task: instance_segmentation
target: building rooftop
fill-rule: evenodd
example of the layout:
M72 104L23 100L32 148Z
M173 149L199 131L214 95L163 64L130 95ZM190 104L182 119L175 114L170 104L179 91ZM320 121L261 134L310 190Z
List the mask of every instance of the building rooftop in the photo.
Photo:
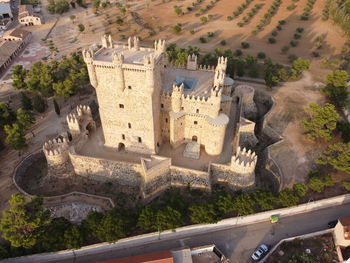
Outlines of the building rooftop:
M7 31L4 33L3 38L6 39L8 37L12 37L21 38L22 40L26 38L27 36L31 34L31 32L18 28L14 28L14 29Z
M210 96L210 91L213 85L214 73L213 71L195 70L189 70L182 68L168 68L163 75L162 82L163 80L162 86L164 92L171 92L173 84L179 85L184 81L184 92L186 95L197 96Z
M124 63L129 64L143 64L143 59L145 56L153 54L157 58L157 54L154 49L148 48L142 48L141 46L140 50L130 49L125 45L119 44L121 45L116 45L115 44L113 48L103 48L98 51L94 56L94 59L98 61L111 62L112 62L112 54L115 52L121 54L123 54L124 58Z
M7 14L12 13L10 5L10 3L0 3L0 15L3 14Z
M0 41L0 66L2 66L15 51L21 44L21 42L15 41Z

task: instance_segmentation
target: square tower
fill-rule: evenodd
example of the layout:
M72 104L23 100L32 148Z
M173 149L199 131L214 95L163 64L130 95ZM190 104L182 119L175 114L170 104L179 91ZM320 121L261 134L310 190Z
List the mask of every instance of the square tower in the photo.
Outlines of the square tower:
M124 148L128 151L151 154L157 153L159 149L161 141L160 122L160 107L161 75L166 65L165 41L155 41L155 48L144 48L139 46L139 38L129 38L127 45L119 44L114 44L110 36L103 36L102 41L102 48L95 53L89 50L84 50L82 54L87 65L91 84L95 87L98 101L100 114L104 137L106 147L117 149Z

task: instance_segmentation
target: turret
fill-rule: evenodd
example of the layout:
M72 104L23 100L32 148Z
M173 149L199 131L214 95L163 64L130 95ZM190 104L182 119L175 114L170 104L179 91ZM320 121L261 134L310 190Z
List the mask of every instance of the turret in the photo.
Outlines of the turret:
M197 70L198 66L197 63L197 56L194 54L190 55L188 55L187 62L187 69L190 70Z
M214 78L214 86L219 87L223 86L224 85L225 77L225 71L221 70L217 70L219 71L215 71Z
M102 47L107 48L113 48L113 42L111 36L112 35L103 35L101 40L102 46Z
M116 87L117 91L123 91L125 87L124 73L123 72L122 66L124 62L124 58L123 54L115 52L113 52L112 57L112 63L114 64L114 68L116 76L115 79Z
M95 88L97 87L98 83L96 74L95 69L93 63L93 53L91 50L87 50L85 48L82 52L83 57L84 61L87 65L88 72L90 80L91 85Z
M80 133L79 119L78 116L74 113L70 113L72 114L68 114L66 118L67 119L67 123L69 128L69 130L73 138L76 138Z
M215 70L217 71L221 71L220 70L225 72L227 67L227 58L226 58L222 56L218 58L218 61L217 66Z
M181 85L177 86L174 84L172 89L171 102L171 107L173 112L180 112L181 110L182 104L182 100L181 100L184 88L184 84L182 82Z
M143 59L143 64L146 70L145 81L145 85L147 89L153 90L155 86L155 59L153 55L151 53L150 55L146 55Z
M158 40L158 41L156 40L154 44L155 51L161 53L165 52L166 51L165 40Z
M238 147L237 150L236 154L232 156L231 161L231 170L236 173L241 174L254 174L255 169L257 161L257 155L249 149L250 150L246 150L246 148L240 149L242 148Z
M69 148L68 142L66 137L62 137L64 138L57 138L53 140L50 140L44 143L43 147L43 151L47 160L49 166L63 165L67 162L69 158L68 153L68 146Z
M209 98L208 99L212 106L210 108L210 114L209 112L210 117L215 118L218 116L220 109L221 105L222 89L222 88L218 86L214 86L211 90L211 93Z
M140 48L139 43L139 38L135 36L134 39L134 48L137 52Z

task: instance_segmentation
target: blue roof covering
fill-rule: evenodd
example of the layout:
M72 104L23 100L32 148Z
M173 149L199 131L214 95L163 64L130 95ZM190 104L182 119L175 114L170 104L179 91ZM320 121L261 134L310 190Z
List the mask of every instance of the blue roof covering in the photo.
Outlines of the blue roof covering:
M195 86L197 83L197 78L191 78L179 76L176 76L174 81L177 86L182 85L180 84L184 83L184 89L187 90L192 90Z

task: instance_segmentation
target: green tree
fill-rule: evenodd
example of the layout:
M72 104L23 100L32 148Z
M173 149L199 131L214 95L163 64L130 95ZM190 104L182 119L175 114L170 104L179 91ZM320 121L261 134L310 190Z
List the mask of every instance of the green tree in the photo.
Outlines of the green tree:
M328 146L321 156L317 161L319 163L324 165L328 164L332 166L336 169L347 173L350 174L350 142L346 143L340 143L342 142L334 144Z
M13 148L18 151L24 149L26 146L26 142L23 131L22 127L17 123L13 123L12 125L5 125L4 127L5 133L6 131L7 136L5 140L5 143Z
M54 109L57 115L60 115L60 108L56 100L54 99L53 98Z
M174 9L175 13L179 16L183 15L183 12L181 7L175 6Z
M0 126L2 127L7 124L9 124L13 121L15 120L15 114L11 108L10 109L9 103L5 102L0 102Z
M49 65L47 65L41 62L35 62L29 70L27 74L27 86L28 90L32 91L36 91L40 92L40 94L47 97L53 95L53 92L52 85L54 81L54 78L52 70Z
M233 197L229 194L222 194L218 196L216 202L215 201L215 206L217 207L221 214L226 214L234 210L234 201Z
M100 6L101 1L99 0L94 0L93 3L93 7L96 9L98 9Z
M328 75L327 76L326 81L326 85L322 90L322 91L330 100L333 104L340 108L346 107L350 104L349 93L347 89L347 82L349 78L349 76L346 71L342 70L337 70L332 73Z
M295 72L294 74L296 78L302 71L305 71L309 69L310 65L310 61L306 59L298 58L297 59L293 61L292 66L292 73L293 71Z
M293 191L289 189L285 189L280 192L278 196L278 200L281 206L285 207L289 207L297 205L299 201L299 197L296 195L295 195Z
M71 225L69 228L64 231L64 240L65 244L68 249L77 249L84 245L84 237L83 237L81 229L76 225Z
M268 191L262 190L256 190L252 195L253 200L257 203L262 211L271 210L275 208L275 205L277 202L278 201L276 196L272 193Z
M51 222L50 213L49 211L43 208L43 199L39 197L34 197L28 202L26 202L25 197L20 194L13 194L9 202L10 208L3 211L0 223L0 229L2 232L2 237L11 243L12 246L16 247L33 248L37 242L37 238L40 236L41 230Z
M327 175L321 175L317 173L311 173L311 175L308 182L308 187L312 190L319 193L323 191L325 187L329 186L333 186L334 184L333 180L332 180L331 176Z
M181 30L182 32L182 27L181 23L178 23L172 27L173 32L177 34L180 34Z
M293 190L295 194L296 194L300 197L301 197L305 196L308 190L308 186L302 183L295 183L293 186Z
M40 95L36 95L33 99L33 106L34 110L40 113L43 113L45 111L46 107L46 105L45 101Z
M280 80L278 76L278 72L281 67L279 64L272 62L273 61L269 58L266 58L264 62L264 78L266 86L270 89L275 86L277 85Z
M220 219L216 210L213 204L211 204L205 203L207 204L195 205L189 207L190 214L190 218L193 223L201 224L204 223L217 223Z
M248 194L239 194L234 198L233 207L235 211L241 215L247 215L252 214L255 212L254 209L255 202L254 201Z
M12 69L11 74L13 81L12 86L17 89L26 89L27 87L25 80L26 79L27 71L22 65L15 65Z
M21 92L21 100L22 108L25 110L29 111L33 110L33 107L31 99L24 93L26 92Z
M28 129L35 121L35 117L34 119L33 115L28 111L23 110L25 109L19 108L16 113L17 117L18 124L19 124L22 129Z
M332 132L336 128L337 120L340 118L333 104L327 104L323 107L315 103L312 103L305 109L309 116L302 121L302 125L306 134L309 138L313 140L322 139L328 141L332 139Z

